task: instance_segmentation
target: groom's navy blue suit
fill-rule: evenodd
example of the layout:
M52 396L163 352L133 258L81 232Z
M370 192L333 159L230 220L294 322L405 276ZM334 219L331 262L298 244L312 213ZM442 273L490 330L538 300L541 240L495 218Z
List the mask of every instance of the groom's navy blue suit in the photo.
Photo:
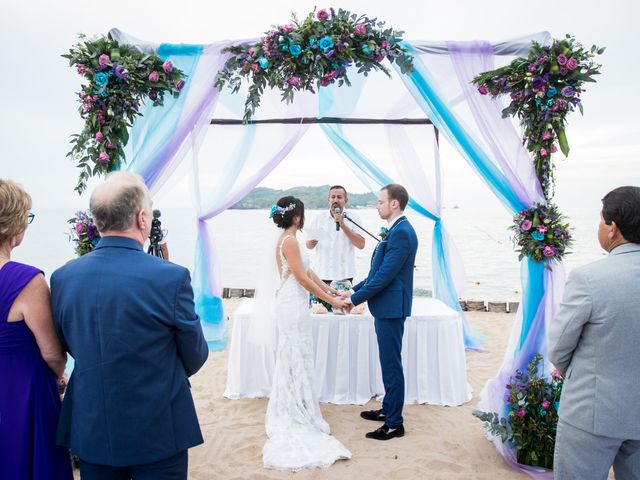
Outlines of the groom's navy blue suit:
M370 311L374 317L385 393L382 410L386 418L385 423L389 428L396 428L403 424L402 412L405 390L401 356L402 340L405 318L411 315L414 264L418 243L416 232L403 215L392 226L387 235L377 246L373 256L369 273L366 279L353 287L355 293L350 297L354 305L367 301Z
M186 449L203 442L188 380L207 360L208 349L194 305L188 269L145 253L136 241L118 236L102 237L94 251L67 264L54 272L51 279L52 301L55 324L63 344L76 361L64 400L58 428L57 443L67 446L83 461L112 468L142 466L168 459L168 463L184 470L184 477L177 474L169 478L186 478ZM107 478L83 473L83 478ZM149 478L168 478L152 473Z

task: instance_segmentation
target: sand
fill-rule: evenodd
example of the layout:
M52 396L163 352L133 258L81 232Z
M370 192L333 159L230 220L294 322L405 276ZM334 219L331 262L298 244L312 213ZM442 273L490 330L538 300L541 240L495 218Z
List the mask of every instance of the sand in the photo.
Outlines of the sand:
M267 399L228 400L223 397L226 381L228 350L210 353L207 363L191 380L194 397L205 440L204 444L190 450L189 479L281 479L293 477L297 480L310 479L506 479L529 478L510 469L485 437L483 424L470 414L478 402L478 396L487 379L495 375L500 365L514 318L514 314L470 312L468 318L471 324L486 335L488 352L467 352L468 380L473 389L473 399L460 407L445 407L428 405L406 405L404 411L406 436L385 442L366 439L365 434L379 424L361 419L358 414L361 410L379 408L379 404L372 399L366 406L321 404L323 416L329 422L333 434L351 450L353 458L347 461L340 461L326 469L305 470L297 473L266 470L262 467L262 448L265 441L264 421ZM232 317L228 328L233 329L233 312L240 300L225 300L226 311Z

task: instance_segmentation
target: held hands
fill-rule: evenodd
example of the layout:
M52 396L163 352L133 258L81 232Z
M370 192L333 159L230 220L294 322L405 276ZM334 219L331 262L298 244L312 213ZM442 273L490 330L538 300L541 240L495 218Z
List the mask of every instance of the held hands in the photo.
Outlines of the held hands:
M341 309L346 311L350 310L350 309L353 305L344 298L340 296L333 296L329 302L335 310L336 309Z

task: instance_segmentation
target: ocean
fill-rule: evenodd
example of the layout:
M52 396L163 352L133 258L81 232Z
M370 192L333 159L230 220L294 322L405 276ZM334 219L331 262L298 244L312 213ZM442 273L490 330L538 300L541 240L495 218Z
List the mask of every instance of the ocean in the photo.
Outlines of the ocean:
M462 257L467 278L467 290L461 294L461 298L494 301L518 301L521 288L519 263L507 228L512 220L504 209L484 210L480 204L472 207L448 208L443 211L443 220ZM254 288L256 279L255 266L261 264L257 257L261 244L268 240L274 227L266 210L227 210L212 220L214 240L218 251L223 286L233 288ZM36 218L29 228L22 245L14 250L12 259L36 266L44 270L47 280L55 269L75 257L73 244L69 241L67 220L74 215L73 209L35 209ZM196 237L196 219L192 209L162 209L161 223L166 235L171 261L193 269ZM604 254L597 242L598 211L579 207L565 211L573 227L574 246L565 258L565 267L568 272L576 266L601 258ZM415 288L431 291L431 241L433 222L409 210L407 215L417 232L420 244L417 256L414 282ZM375 241L367 236L365 250L356 250L357 279L366 275ZM375 209L358 209L364 227L375 235L385 223L380 220ZM307 222L321 211L307 210Z

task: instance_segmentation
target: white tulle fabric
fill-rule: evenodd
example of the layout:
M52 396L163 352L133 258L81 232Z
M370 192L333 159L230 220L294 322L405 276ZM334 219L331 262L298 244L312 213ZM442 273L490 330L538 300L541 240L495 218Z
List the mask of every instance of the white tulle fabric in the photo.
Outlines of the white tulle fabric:
M331 436L329 426L322 416L313 379L314 363L312 354L314 353L310 312L308 304L309 294L297 281L290 271L282 252L282 245L286 239L294 237L285 236L278 250L282 264L281 286L277 292L276 321L277 337L276 360L270 399L268 404L265 423L268 439L263 449L263 463L265 468L297 471L297 470L330 466L337 460L351 458L351 453L338 440ZM306 270L309 261L304 249L300 249Z

